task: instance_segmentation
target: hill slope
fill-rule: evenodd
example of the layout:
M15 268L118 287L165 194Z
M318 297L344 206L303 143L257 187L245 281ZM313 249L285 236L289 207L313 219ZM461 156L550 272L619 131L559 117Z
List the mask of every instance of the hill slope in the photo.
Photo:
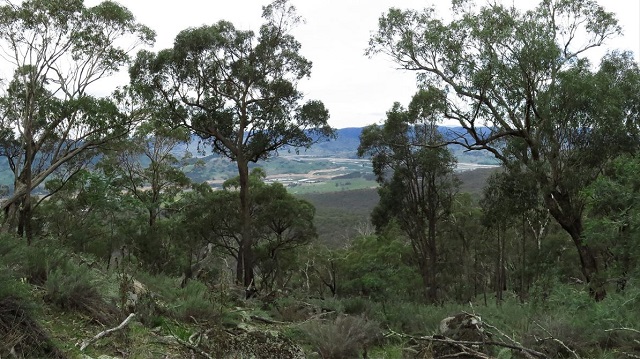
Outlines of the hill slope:
M364 232L374 230L370 223L370 214L379 201L377 189L373 188L301 195L300 197L310 201L316 208L315 224L319 232L319 241L333 247L342 245L348 240ZM499 170L499 168L482 168L474 170L462 172L457 175L462 182L460 193L470 193L475 200L479 199L489 176Z

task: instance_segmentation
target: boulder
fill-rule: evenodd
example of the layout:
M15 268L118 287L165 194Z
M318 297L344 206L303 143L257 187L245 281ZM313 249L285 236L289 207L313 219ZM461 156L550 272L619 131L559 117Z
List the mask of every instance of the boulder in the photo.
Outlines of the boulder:
M490 339L483 327L481 317L466 313L461 313L454 316L443 319L440 324L439 329L441 336L435 336L443 339L447 338L454 341L477 342L484 342ZM477 356L468 356L464 355L465 350L462 346L451 343L439 342L434 342L433 347L433 353L434 357L446 356L450 356L454 355L458 358L477 358ZM483 345L465 345L468 349L485 354L490 354L489 348Z

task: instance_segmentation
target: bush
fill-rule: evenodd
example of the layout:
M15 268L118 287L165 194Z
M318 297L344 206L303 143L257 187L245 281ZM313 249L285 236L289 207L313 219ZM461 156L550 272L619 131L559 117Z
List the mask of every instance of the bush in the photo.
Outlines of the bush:
M315 306L310 305L307 303L291 298L283 297L285 298L279 298L274 301L272 305L271 315L278 320L288 322L294 322L303 321L308 319L315 314Z
M0 299L6 298L10 297L19 299L24 302L31 302L29 287L27 284L15 278L13 273L4 266L0 265Z
M207 286L198 281L193 280L188 282L185 287L177 290L177 296L173 299L177 301L174 313L177 319L184 320L195 320L199 322L204 321L214 320L220 316L219 310L217 310L210 292Z
M360 349L366 351L368 346L376 340L380 335L380 328L377 322L367 320L363 317L359 316L349 316L343 315L338 317L332 322L327 322L318 320L307 323L304 328L311 343L323 359L331 359L358 358Z
M89 315L96 321L104 325L114 324L120 315L119 310L113 305L109 304L98 290L98 281L93 273L85 268L68 264L63 267L54 270L50 272L44 286L46 292L43 299L48 302L64 310L74 310L82 312Z
M159 318L152 318L161 314L179 320L191 321L195 320L199 322L204 321L211 321L219 318L221 314L221 306L219 302L219 293L214 294L208 286L198 280L189 280L184 287L180 288L178 278L168 276L161 274L153 275L143 271L134 274L137 280L144 284L148 291L152 293L152 297L144 300L153 300L155 303L146 303L145 305L149 306L153 304L156 308L149 315L150 322L158 322Z
M29 247L24 240L10 236L4 236L0 241L0 264L4 263L8 267L14 272L16 276L27 279L28 282L37 285L42 285L46 282L48 272L53 269L64 263L69 254L60 249L56 248L48 244L45 240L39 241Z

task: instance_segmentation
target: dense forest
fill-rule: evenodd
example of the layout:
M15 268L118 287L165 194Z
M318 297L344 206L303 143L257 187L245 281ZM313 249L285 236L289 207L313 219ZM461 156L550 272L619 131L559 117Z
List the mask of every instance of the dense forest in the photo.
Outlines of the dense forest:
M501 358L640 358L640 208L640 70L631 53L616 50L593 62L589 52L622 32L614 16L592 0L544 0L528 11L494 2L479 6L467 1L452 1L452 17L445 21L435 10L387 10L372 33L365 55L387 57L404 70L416 72L419 84L412 99L390 99L386 119L361 130L355 152L337 155L366 160L368 173L354 172L338 176L320 192L299 195L278 181L267 181L267 162L282 153L323 146L323 157L338 132L328 124L329 110L320 100L308 99L297 86L312 70L291 30L303 21L286 0L277 0L263 7L263 23L258 32L239 29L227 21L185 29L177 35L171 48L150 52L156 34L122 5L109 1L86 7L82 0L27 0L0 5L0 58L11 74L0 80L0 173L0 358ZM499 167L458 172L462 152L490 156ZM95 95L100 80L127 69L130 81L107 96ZM233 174L214 187L199 168L220 166ZM368 175L375 188L338 188ZM197 154L180 151L188 142L195 146ZM442 127L443 121L455 121L458 127Z

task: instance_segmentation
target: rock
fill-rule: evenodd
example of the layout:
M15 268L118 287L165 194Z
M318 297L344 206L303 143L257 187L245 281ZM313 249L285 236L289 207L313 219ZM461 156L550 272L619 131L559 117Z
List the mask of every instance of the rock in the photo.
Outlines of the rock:
M484 330L481 319L481 317L465 313L461 313L454 316L443 319L440 324L439 329L440 333L444 338L448 338L457 341L480 342L484 342L490 339ZM456 358L477 358L477 356L471 356L459 355L463 353L462 347L453 344L440 342L434 342L433 349L433 353L435 357L456 355ZM489 349L482 345L466 345L471 349L486 354L490 354Z

